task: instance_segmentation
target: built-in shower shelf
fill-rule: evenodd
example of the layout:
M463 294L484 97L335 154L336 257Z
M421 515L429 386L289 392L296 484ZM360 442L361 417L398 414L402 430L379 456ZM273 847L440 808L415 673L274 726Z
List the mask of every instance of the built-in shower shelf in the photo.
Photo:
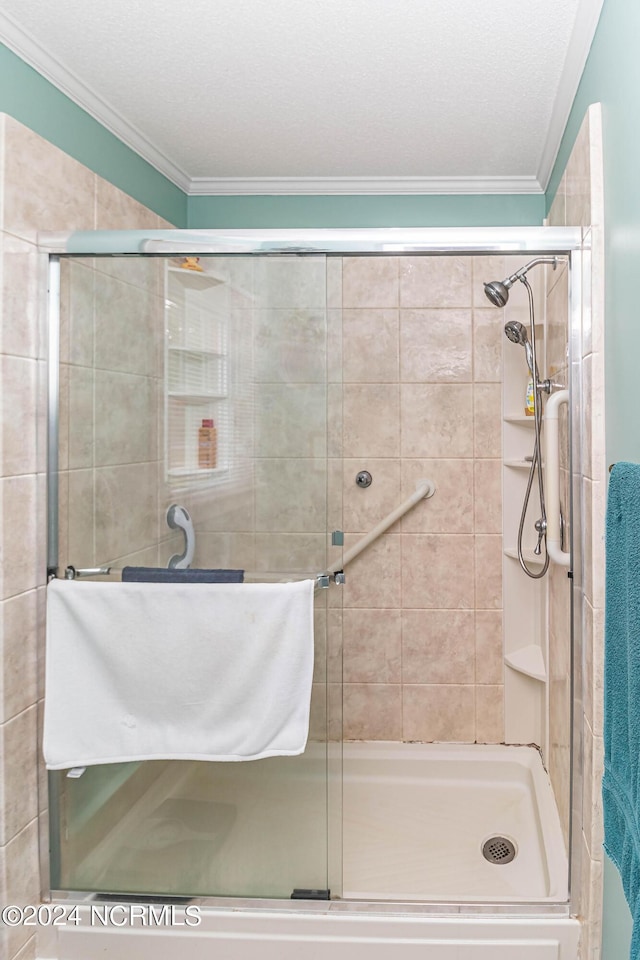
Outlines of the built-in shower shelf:
M200 477L215 476L228 473L228 467L204 468L191 467L187 466L186 467L172 468L167 472L170 477Z
M531 460L520 460L504 460L504 466L517 469L524 469L529 470L531 466Z
M505 422L509 423L520 424L525 424L531 426L535 426L535 417L522 414L520 415L506 416L503 418Z
M226 354L222 352L210 349L204 349L185 346L176 346L169 344L168 348L169 352L173 353L184 354L197 357L211 357L218 358L226 356Z
M229 376L228 318L225 307L226 297L220 298L219 286L228 282L223 273L214 275L205 271L184 269L176 259L165 271L165 365L164 388L166 426L165 433L165 476L174 491L198 490L227 482L232 467L231 456L233 448L231 434L232 417ZM205 464L217 463L216 467L198 466L201 428L212 423L215 428L214 440L209 435L206 443L215 445L209 452Z
M537 565L542 566L544 563L544 555L537 556L532 550L523 550L523 557L526 563L533 565ZM504 548L504 555L512 559L519 560L517 548Z
M537 644L531 644L506 654L504 660L507 665L518 672L531 677L542 682L546 682L547 678L547 673L541 649Z
M193 393L178 391L168 391L167 396L178 400L199 401L218 400L225 399L227 395L223 394L210 392Z
M195 289L203 289L224 283L224 280L207 273L178 267L168 267L168 273L180 281L185 286Z

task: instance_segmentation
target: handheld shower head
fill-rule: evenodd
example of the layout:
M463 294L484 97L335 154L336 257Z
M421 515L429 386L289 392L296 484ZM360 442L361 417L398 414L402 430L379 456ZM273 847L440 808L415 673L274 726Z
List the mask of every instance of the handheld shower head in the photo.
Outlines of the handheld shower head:
M532 376L534 376L534 363L532 346L528 339L526 329L523 324L515 320L511 320L506 323L504 328L507 338L513 343L524 346L528 368Z
M507 337L511 342L522 345L528 342L526 329L522 323L513 320L507 322L505 325L504 330Z

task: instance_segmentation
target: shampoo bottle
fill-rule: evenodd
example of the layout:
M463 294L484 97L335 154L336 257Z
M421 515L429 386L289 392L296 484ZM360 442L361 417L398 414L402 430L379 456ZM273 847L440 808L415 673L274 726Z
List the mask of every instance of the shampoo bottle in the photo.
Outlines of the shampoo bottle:
M198 431L198 467L204 469L214 469L217 465L217 433L213 419L203 419L202 424Z
M527 385L525 403L525 416L534 416L535 412L534 387L533 378L529 377Z

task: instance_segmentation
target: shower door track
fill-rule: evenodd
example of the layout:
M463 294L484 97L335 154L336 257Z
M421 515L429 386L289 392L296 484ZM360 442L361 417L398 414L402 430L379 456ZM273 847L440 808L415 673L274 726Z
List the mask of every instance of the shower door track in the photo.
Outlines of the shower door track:
M393 901L344 899L318 900L217 897L180 897L148 895L143 902L148 903L160 902L170 904L174 902L182 907L190 903L204 910L214 911L289 913L324 914L357 914L366 911L368 915L389 916L426 916L441 917L462 916L466 918L491 916L543 918L556 917L561 918L571 916L570 902L526 901L501 902L481 901ZM99 893L83 891L63 891L51 890L50 895L51 903L89 905L104 903L127 903L130 897L139 902L142 894L108 894L108 900Z

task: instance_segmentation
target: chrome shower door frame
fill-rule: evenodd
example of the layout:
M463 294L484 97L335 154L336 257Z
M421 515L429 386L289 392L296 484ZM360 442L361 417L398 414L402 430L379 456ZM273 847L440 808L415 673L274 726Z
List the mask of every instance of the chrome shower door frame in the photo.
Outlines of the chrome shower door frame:
M590 305L581 293L590 265L588 245L580 228L542 227L496 227L488 228L392 228L316 230L199 230L95 231L39 235L40 249L49 254L49 359L47 478L47 564L50 577L56 574L58 563L58 432L59 413L60 257L157 256L219 254L363 256L440 255L568 255L570 283L570 320L569 341L572 479L572 517L581 517L581 484L575 470L583 461L577 409L582 407L580 331ZM580 522L573 522L572 565L574 569L572 613L572 703L570 888L570 903L464 904L425 903L331 902L331 908L346 912L367 909L380 914L478 914L534 916L562 916L579 913L578 891L581 872L582 719L574 705L582 700L580 592L581 578L574 573L581 566L582 552L575 531L580 529ZM240 909L300 910L298 903L267 899L243 900L241 908L233 898L214 897L198 900L205 906ZM51 891L52 899L68 903L86 899L86 892Z

